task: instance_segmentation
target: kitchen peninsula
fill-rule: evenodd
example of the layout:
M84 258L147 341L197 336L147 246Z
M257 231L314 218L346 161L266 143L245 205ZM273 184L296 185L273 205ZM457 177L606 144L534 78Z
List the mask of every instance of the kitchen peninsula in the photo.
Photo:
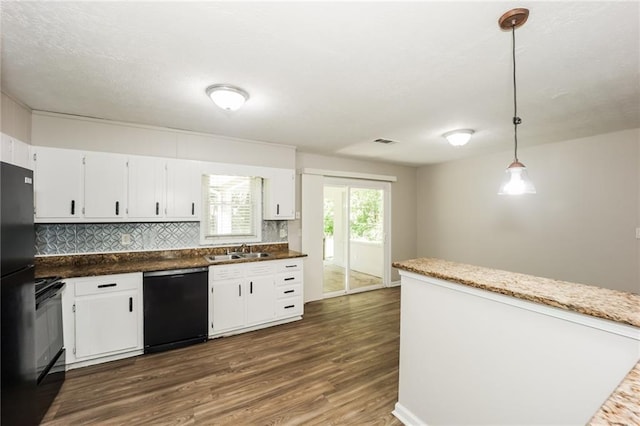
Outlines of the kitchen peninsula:
M422 258L393 263L401 272L402 283L399 395L394 414L406 424L638 424L640 420L640 401L638 395L638 361L640 357L640 295L429 258Z

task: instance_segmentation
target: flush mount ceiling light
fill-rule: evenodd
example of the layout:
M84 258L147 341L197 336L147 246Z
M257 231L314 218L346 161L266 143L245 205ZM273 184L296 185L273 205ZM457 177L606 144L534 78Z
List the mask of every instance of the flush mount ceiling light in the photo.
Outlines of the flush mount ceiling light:
M508 167L505 172L505 178L500 187L498 194L505 195L535 194L536 190L528 175L526 168L518 159L517 152L518 145L517 130L522 121L517 115L516 65L515 50L515 29L521 26L527 21L529 14L529 10L524 8L517 8L504 13L499 19L499 25L502 30L511 30L512 36L513 81L514 115L512 121L514 128L514 160Z
M452 146L462 146L468 143L471 137L474 133L474 131L470 129L460 129L445 133L441 136L445 137Z
M216 84L208 87L206 90L207 95L211 98L214 103L221 108L228 111L237 111L249 98L249 94L241 88L227 84Z

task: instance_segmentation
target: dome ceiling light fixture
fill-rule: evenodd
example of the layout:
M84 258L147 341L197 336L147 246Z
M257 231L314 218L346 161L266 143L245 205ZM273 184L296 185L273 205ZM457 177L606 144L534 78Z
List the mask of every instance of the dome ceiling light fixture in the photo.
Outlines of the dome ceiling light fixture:
M468 143L471 137L474 133L474 130L470 129L459 129L444 133L442 136L446 138L449 143L453 146L462 146Z
M228 84L215 84L210 86L206 89L206 93L217 106L227 111L235 111L242 107L249 98L248 92L236 86Z
M515 33L515 29L521 26L527 21L529 14L529 10L525 8L515 8L504 13L499 19L499 25L502 30L511 30L512 36L513 83L514 115L512 121L514 128L514 160L508 167L505 172L505 178L500 187L498 194L505 195L535 194L536 190L528 175L525 165L519 161L517 154L518 145L517 130L522 121L517 114L517 97L516 74Z

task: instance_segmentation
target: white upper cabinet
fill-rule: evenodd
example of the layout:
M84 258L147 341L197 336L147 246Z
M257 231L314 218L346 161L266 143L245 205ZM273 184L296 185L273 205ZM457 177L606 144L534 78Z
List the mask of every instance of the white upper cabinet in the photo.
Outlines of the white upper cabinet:
M164 218L165 206L165 167L166 161L162 158L131 156L128 161L128 217L140 220L160 220Z
M83 198L83 155L82 151L40 147L34 147L33 152L34 183L35 217L36 222L57 221L62 222L77 221L82 218Z
M84 190L85 212L85 218L94 219L114 219L126 217L127 197L127 156L116 154L94 153L85 153L85 186Z
M24 168L31 169L32 165L30 160L29 151L30 145L27 144L19 140L4 133L0 133L0 160L7 163L19 166Z
M295 170L203 162L191 160L174 159L41 147L33 147L33 164L35 180L35 222L73 222L180 221L199 221L201 216L202 178L204 170L208 174L234 174L263 177L263 220L295 220Z
M166 217L173 220L190 220L195 221L199 220L200 216L201 180L201 171L200 162L185 160L175 160L171 159L167 161L167 194Z
M295 219L295 170L291 169L272 169L268 175L264 177L263 184L263 204L264 208L263 215L263 219L268 220L291 220Z

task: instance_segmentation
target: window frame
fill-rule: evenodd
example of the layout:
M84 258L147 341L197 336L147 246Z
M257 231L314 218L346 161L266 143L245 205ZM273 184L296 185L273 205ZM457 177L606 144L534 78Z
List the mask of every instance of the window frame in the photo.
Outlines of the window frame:
M253 218L254 234L233 236L234 235L214 235L208 234L209 199L209 176L235 176L227 173L212 173L208 174L203 174L201 180L202 184L201 201L202 210L200 224L200 245L217 245L262 242L262 224L263 220L262 215L263 211L262 206L262 194L263 178L258 176L234 175L237 176L251 178L251 193L253 200Z

